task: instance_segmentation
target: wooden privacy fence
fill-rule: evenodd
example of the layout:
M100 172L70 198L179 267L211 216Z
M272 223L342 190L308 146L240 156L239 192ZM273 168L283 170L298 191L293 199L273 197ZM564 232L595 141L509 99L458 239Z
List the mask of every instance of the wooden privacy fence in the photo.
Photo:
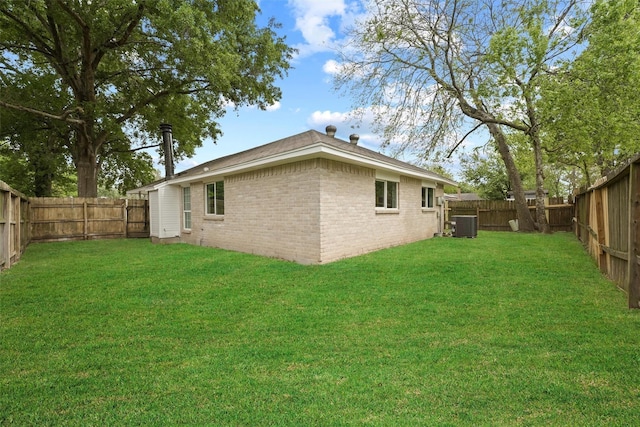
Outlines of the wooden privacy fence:
M448 201L448 214L449 218L456 215L477 215L478 219L478 229L489 231L512 231L508 221L518 219L515 202L504 200L478 200L474 201ZM573 232L573 221L572 223L574 205L563 203L562 198L549 198L545 208L548 221L552 231L560 231ZM535 206L531 205L528 209L535 210Z
M148 205L145 200L112 199L94 198L31 198L31 240L35 242L70 240L82 240L112 238L143 237L149 237L148 217Z
M18 261L29 243L30 237L30 224L29 219L30 215L29 204L29 199L22 194L14 190L1 180L0 183L0 269L8 268L14 263Z
M628 295L629 308L640 308L640 152L606 177L602 178L593 186L576 195L576 235L596 261L601 271L620 286Z
M129 199L79 198L29 198L0 181L0 269L8 268L19 259L30 242L36 242L114 238L140 238L149 237L149 208L147 200Z

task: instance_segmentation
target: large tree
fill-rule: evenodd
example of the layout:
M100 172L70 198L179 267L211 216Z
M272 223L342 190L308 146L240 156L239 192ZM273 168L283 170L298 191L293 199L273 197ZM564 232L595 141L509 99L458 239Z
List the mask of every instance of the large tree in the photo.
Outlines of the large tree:
M505 200L513 190L503 161L495 148L495 144L490 143L483 146L477 147L469 153L462 154L460 157L461 177L463 181L471 186L481 197L491 200ZM533 169L533 162L528 149L521 144L511 149L511 151L519 171L521 180L527 187L532 188L535 184Z
M576 44L581 11L573 0L506 0L501 2L458 0L371 0L368 4L366 18L353 28L350 41L342 50L343 70L337 79L337 84L348 88L355 97L358 107L373 106L377 115L379 128L388 143L401 137L403 148L419 149L432 154L453 149L469 135L460 134L460 129L473 131L483 126L487 129L503 161L515 195L521 230L534 230L535 224L526 203L519 171L512 155L505 128L527 136L536 167L537 202L536 207L536 226L542 231L549 231L544 209L544 173L537 103L540 77Z
M61 121L16 110L4 110L1 115L0 130L0 153L3 157L3 167L0 171L0 179L15 185L15 188L30 196L52 196L55 179L65 180L69 167L69 160L67 144L71 136L71 130ZM0 92L5 99L21 99L23 103L30 105L44 111L52 111L59 110L69 103L69 98L65 92L55 91L57 76L41 68L31 76L13 73L4 74L0 83ZM46 96L55 92L55 96Z
M275 32L276 24L272 21L262 29L256 24L257 4L251 0L203 0L188 2L177 0L5 0L0 3L0 71L3 77L34 79L43 68L58 77L43 97L55 97L58 92L68 94L70 101L61 107L45 109L38 105L31 105L17 93L13 96L2 93L0 108L24 112L46 119L62 122L72 131L67 148L78 172L78 196L93 197L97 195L99 166L123 160L122 153L149 145L148 140L156 140L159 123L172 122L177 143L175 150L177 158L191 155L205 137L216 138L220 133L216 119L222 116L229 105L238 106L252 104L264 109L282 95L274 82L288 70L292 51Z
M511 183L507 175L505 166L495 148L495 144L488 144L474 148L470 153L460 154L461 177L463 182L467 183L481 196L487 199L504 200L508 193L512 193ZM526 188L536 188L536 177L534 160L531 154L528 137L520 133L511 132L507 133L511 151L517 166L522 181ZM563 165L548 160L545 152L545 189L550 197L565 197L578 186L572 178L572 171Z
M589 44L574 61L568 62L549 75L543 87L541 102L546 140L545 147L554 161L579 168L583 174L583 184L590 185L596 177L606 175L621 161L640 150L640 100L637 95L640 84L640 5L637 0L612 0L608 1L597 1L592 7L592 19L585 32Z

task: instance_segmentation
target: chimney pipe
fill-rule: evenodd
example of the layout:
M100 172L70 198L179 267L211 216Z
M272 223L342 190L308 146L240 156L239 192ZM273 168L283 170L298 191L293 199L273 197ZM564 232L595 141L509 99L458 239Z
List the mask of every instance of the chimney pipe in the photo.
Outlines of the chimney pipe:
M336 127L332 125L328 125L325 130L326 130L326 134L331 137L334 137L336 133L337 129Z
M162 132L163 142L163 146L165 161L165 178L170 179L174 177L173 152L172 125L164 123L159 125Z
M357 145L359 140L359 135L357 134L351 134L349 138L351 144Z

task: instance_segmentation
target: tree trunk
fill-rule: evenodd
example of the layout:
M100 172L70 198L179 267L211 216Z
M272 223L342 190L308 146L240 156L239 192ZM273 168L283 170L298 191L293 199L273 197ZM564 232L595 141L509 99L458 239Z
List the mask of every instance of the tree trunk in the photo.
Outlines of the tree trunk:
M31 167L34 171L34 193L36 197L52 197L52 184L55 173L57 159L53 145L55 142L55 137L50 134L47 140L47 144L38 145L29 155Z
M506 141L506 137L498 125L490 123L487 123L489 130L497 145L498 150L502 158L506 168L509 179L511 183L514 195L518 218L519 230L527 232L531 232L535 231L535 224L532 216L527 204L519 172L511 154L508 145Z
M94 130L96 123L94 112L95 106L95 96L92 86L82 91L83 102L82 107L83 112L79 115L83 120L83 124L76 127L77 151L76 163L77 175L78 197L84 197L93 198L97 197L97 182L98 172L97 153L105 137L96 137ZM87 77L85 83L88 85L94 79Z
M539 135L535 132L531 134L534 150L536 177L536 219L538 230L544 233L552 233L546 217L544 183L544 175L542 151Z
M591 178L589 170L589 165L585 162L587 161L583 161L583 165L582 170L583 170L586 182L585 188L587 188L591 186Z
M98 167L96 159L96 155L88 141L82 141L87 138L80 135L78 135L79 141L78 141L80 148L76 161L77 177L78 197L88 197L90 198L97 197L97 181Z
M473 97L477 108L472 107L464 98L462 95L457 92L458 96L459 104L463 113L468 116L484 123L488 128L491 135L496 143L498 150L505 165L514 196L518 218L519 230L527 232L532 232L536 229L534 220L528 207L523 188L519 171L511 154L506 137L499 125L491 120L495 118L486 109L482 100L478 97Z
M532 144L534 153L535 169L536 185L535 214L537 227L540 232L547 233L551 232L546 216L545 203L544 178L544 165L542 153L542 145L540 140L539 129L540 127L534 101L532 98L530 88L528 86L521 86L527 107L527 113L530 123L530 128L527 133Z

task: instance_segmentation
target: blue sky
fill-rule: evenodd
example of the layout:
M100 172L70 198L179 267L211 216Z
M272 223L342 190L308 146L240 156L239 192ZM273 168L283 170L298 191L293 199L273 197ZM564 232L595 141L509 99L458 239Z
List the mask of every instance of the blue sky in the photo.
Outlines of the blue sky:
M219 121L223 134L215 144L210 140L205 140L193 158L183 160L176 165L176 171L179 172L207 161L258 146L292 135L312 129L323 132L328 123L337 126L337 137L348 141L350 133L360 134L360 145L373 150L384 152L380 147L380 138L373 134L368 123L356 123L348 118L353 105L352 100L335 91L333 87L333 74L336 64L335 45L345 37L347 28L364 13L360 0L258 0L262 13L259 19L262 26L273 16L283 27L277 31L286 37L287 44L299 49L287 77L278 83L282 91L282 99L266 111L245 107L236 111L229 109L226 116ZM410 157L401 160L411 161Z
M345 26L350 24L358 11L358 4L347 0L258 0L262 13L259 19L263 25L273 16L282 26L278 34L286 36L287 43L300 51L292 63L288 76L278 83L282 91L282 99L266 111L250 107L244 107L235 112L231 107L219 122L223 134L215 144L210 140L205 140L193 158L182 160L175 166L178 172L215 158L231 154L311 129L323 131L328 124L333 124L338 128L337 137L348 140L349 135L355 132L361 135L360 144L371 149L380 150L375 136L367 134L368 129L351 129L345 118L351 107L351 100L341 96L333 90L332 76L330 66L335 58L333 47L344 35Z

